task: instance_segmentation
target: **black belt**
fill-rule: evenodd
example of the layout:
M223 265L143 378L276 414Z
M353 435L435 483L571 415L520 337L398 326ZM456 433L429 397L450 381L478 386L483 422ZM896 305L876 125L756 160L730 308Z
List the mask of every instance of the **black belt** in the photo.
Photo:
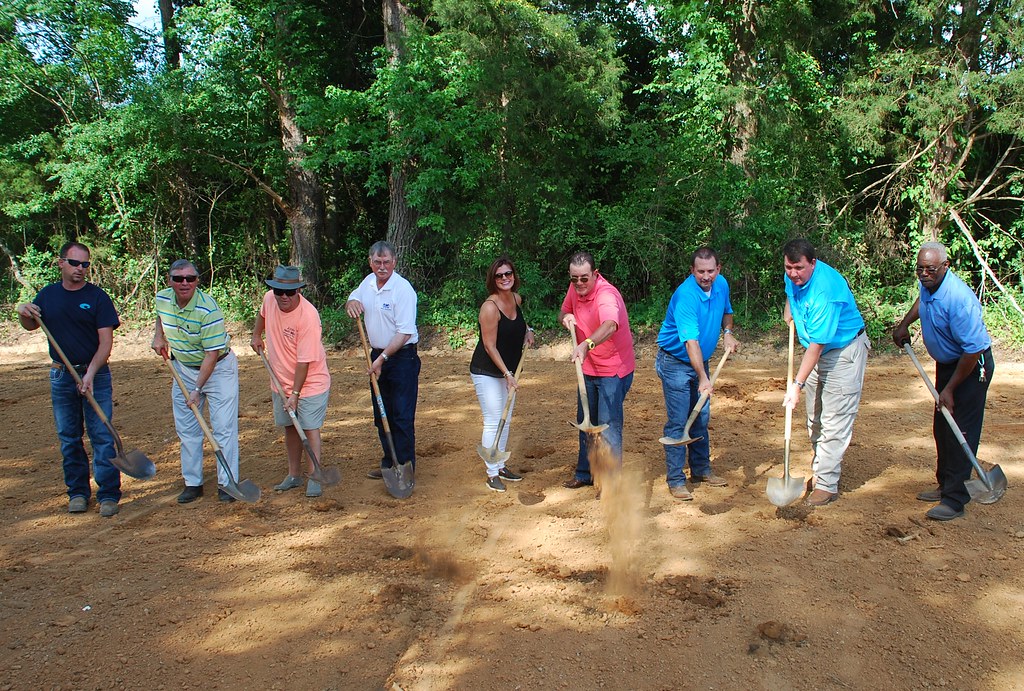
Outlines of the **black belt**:
M407 344L401 347L397 352L408 350L415 351L417 350L417 346L416 342L411 344ZM379 353L385 349L382 348L372 348L371 350L379 354Z
M184 366L194 370L200 370L202 365L191 365L178 361L178 362ZM216 359L218 363L227 357L231 352L230 348ZM172 354L171 359L173 360L177 360Z
M81 373L87 371L89 365L87 364L82 365L74 364L70 366L77 372ZM51 368L54 369L64 370L66 367L63 363L51 362Z

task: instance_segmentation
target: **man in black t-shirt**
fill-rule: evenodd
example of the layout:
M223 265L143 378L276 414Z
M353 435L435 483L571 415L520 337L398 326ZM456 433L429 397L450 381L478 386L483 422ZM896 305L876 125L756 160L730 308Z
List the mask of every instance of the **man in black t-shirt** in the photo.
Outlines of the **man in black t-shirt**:
M17 309L21 326L30 331L39 327L37 316L42 319L82 380L80 388L51 344L50 386L55 424L63 458L63 470L69 498L68 511L72 513L86 512L91 493L89 460L83 444L83 423L88 432L93 452L93 475L98 486L97 497L102 517L116 515L121 494L119 470L110 462L115 455L114 438L85 396L86 392L91 393L108 418L112 417L112 383L107 361L111 352L113 331L120 323L111 299L102 289L86 281L90 260L90 250L79 242L68 242L61 248L58 262L61 272L61 281L44 287L31 303L18 304Z

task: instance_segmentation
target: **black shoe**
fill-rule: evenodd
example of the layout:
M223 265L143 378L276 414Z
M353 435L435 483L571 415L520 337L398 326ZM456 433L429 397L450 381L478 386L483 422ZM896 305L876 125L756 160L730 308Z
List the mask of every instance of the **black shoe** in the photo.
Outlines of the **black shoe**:
M177 503L182 504L190 503L203 496L203 486L186 486L177 498Z
M502 480L512 482L517 482L523 479L521 475L515 473L507 468L503 467L499 471L498 475Z
M946 521L955 519L964 515L964 511L955 509L945 504L940 503L925 513L926 517L933 520L942 521Z
M236 499L225 491L224 489L218 488L218 501L228 503L236 501Z

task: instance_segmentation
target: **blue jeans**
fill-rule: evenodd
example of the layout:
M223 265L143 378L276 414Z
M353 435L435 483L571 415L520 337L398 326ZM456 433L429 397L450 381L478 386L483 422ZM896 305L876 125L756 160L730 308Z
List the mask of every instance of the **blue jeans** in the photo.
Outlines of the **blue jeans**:
M682 437L686 421L700 397L698 375L691 365L659 349L655 362L656 373L662 381L667 417L667 421L664 427L664 435L673 438ZM688 459L691 477L711 475L708 429L710 417L710 401L709 397L688 433L691 438L702 437L697 441L685 446L665 446L667 485L671 487L684 486L686 482L685 469ZM704 364L706 373L708 365L707 360Z
M83 422L89 436L93 453L92 471L98 488L96 497L98 501L112 500L119 501L121 496L121 474L111 462L116 453L113 436L86 398L80 394L73 376L63 369L51 368L50 373L51 397L55 424L63 459L63 472L69 498L80 497L89 499L91 495L90 474L90 464L83 442ZM93 396L108 418L112 418L112 381L109 368L105 367L95 375L93 383Z
M416 348L407 346L394 353L383 365L378 383L399 463L411 462L415 470L415 416L418 393L418 382L421 366L421 362ZM379 409L374 404L374 419L383 452L381 467L392 467L393 463L383 427ZM375 359L381 350L373 349L371 357Z
M608 424L609 428L600 435L608 445L613 455L621 465L623 437L623 403L635 376L631 373L623 377L612 376L604 377L584 375L590 411L590 422L595 425ZM593 479L588 456L588 435L581 431L579 435L579 450L575 478L581 482L592 483ZM578 394L577 422L582 424L583 418L582 402Z

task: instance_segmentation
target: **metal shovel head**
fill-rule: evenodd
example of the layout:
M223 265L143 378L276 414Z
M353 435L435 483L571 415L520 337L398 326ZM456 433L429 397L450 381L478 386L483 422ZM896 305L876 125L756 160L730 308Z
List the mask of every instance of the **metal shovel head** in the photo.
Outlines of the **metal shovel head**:
M608 424L596 425L587 425L587 422L579 423L569 422L570 425L589 435L597 435L608 429L609 425Z
M317 464L312 472L310 473L309 478L325 486L332 486L338 484L341 478L340 470L335 466L325 467Z
M496 447L490 448L485 447L481 444L478 444L477 448L478 454L482 460L488 463L494 463L507 461L511 455L511 451L499 451Z
M152 478L156 473L156 466L145 454L138 450L132 450L125 454L122 452L117 454L111 459L111 463L123 473L137 479L144 480Z
M256 503L260 498L262 490L250 480L246 479L239 482L230 482L226 485L220 486L226 493L237 500L249 503Z
M388 492L394 497L400 499L406 499L412 494L415 485L414 470L411 462L406 462L391 466L391 467L381 467L383 481Z
M982 479L971 479L964 482L972 500L984 504L992 504L998 502L1004 495L1008 485L1007 480L1004 473L999 465L995 465L985 473L991 485L991 490Z
M660 443L667 446L671 446L688 445L704 438L700 436L696 437L690 437L687 435L680 438L673 438L664 436L659 439Z
M772 504L782 508L795 502L803 495L805 487L805 482L804 478L795 478L787 475L781 478L769 478L767 482L766 493L769 500Z

